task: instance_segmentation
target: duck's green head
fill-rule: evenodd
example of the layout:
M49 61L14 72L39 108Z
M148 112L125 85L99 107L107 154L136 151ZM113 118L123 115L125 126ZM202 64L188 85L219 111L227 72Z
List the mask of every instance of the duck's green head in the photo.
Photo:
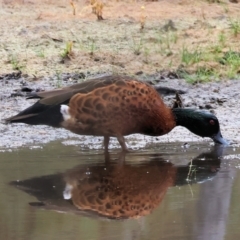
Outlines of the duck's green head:
M229 143L223 138L221 133L220 128L219 122L216 116L209 112L204 110L200 110L184 108L175 108L171 111L174 113L177 125L183 126L185 127L195 134L202 137L208 137L212 138L214 142L220 144L229 145Z

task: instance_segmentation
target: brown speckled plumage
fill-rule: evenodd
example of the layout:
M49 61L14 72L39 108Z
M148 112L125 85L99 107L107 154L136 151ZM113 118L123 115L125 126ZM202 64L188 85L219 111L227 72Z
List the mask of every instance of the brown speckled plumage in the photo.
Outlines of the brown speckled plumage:
M76 168L65 173L65 178L66 186L71 187L70 199L77 208L81 210L90 210L102 216L116 219L129 218L136 218L150 214L160 203L166 193L168 188L174 184L176 173L176 168L170 163L158 161L159 162L152 162L146 165L140 166L128 165L118 166L120 165L102 166L98 166L90 167L86 169L82 168Z
M171 109L166 107L159 95L152 87L145 83L134 80L127 80L119 78L107 86L96 89L86 94L78 93L71 98L69 105L69 113L71 117L69 120L62 122L63 127L73 132L78 134L102 136L106 137L113 136L119 138L123 136L135 133L140 133L155 136L166 134L175 126L175 123Z

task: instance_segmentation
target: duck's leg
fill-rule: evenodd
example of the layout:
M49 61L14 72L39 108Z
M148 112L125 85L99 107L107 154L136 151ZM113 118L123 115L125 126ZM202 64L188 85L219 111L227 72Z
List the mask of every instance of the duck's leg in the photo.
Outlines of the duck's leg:
M125 141L124 137L120 135L119 136L118 134L117 139L122 148L123 153L124 152L128 152L128 151Z
M104 142L103 140L104 146L105 153L106 152L108 152L108 147L110 139L110 137L108 136L104 136Z
M104 153L105 160L105 164L109 164L110 162L111 161L109 152L105 150Z

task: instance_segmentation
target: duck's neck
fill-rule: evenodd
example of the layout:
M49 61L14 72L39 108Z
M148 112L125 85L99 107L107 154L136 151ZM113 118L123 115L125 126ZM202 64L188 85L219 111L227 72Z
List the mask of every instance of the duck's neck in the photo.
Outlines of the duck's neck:
M191 132L192 123L195 122L198 117L199 117L196 110L196 109L177 108L176 108L173 108L172 111L174 115L176 123L176 126L182 126L188 128Z

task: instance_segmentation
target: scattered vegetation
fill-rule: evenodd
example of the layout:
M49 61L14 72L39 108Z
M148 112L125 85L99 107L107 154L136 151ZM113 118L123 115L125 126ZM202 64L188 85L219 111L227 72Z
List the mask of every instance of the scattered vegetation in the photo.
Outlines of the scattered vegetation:
M12 69L15 70L19 71L23 70L26 66L25 64L21 63L17 55L15 54L9 54L8 57L8 62L12 65Z
M200 51L197 49L191 51L189 50L184 46L182 49L181 54L181 59L182 63L187 64L185 65L190 65L196 63L198 63L201 59L201 55L202 55L201 51Z
M87 48L89 52L90 56L93 56L97 49L96 43L96 39L92 38L88 38L88 43Z
M213 80L217 80L219 77L219 75L217 71L211 68L203 67L199 67L191 74L185 73L182 75L186 80L189 83L195 84L196 83L202 83L207 82Z
M142 52L144 43L143 40L143 36L141 36L140 39L138 37L137 39L133 37L132 36L132 40L131 49L132 49L134 54L136 55L140 55Z
M173 32L166 31L168 32L158 32L157 38L157 42L156 51L160 53L158 54L162 54L166 56L171 56L173 53L173 51L177 45L178 38L177 33Z
M145 13L145 6L141 6L141 10L140 23L140 30L142 31L145 27L146 19L147 17Z
M224 47L225 46L227 37L226 36L224 33L225 32L220 32L220 33L218 37L218 41L221 46L218 47Z
M220 63L224 65L225 65L226 70L226 74L228 78L232 79L239 75L240 73L240 52L229 51L224 54L224 56L220 59Z
M43 48L36 50L36 55L41 58L45 58L46 56L45 57L45 52Z
M100 0L90 0L90 3L92 7L92 13L96 15L98 20L104 20L102 16L103 14L103 2Z
M240 34L240 20L230 20L230 28L235 38L236 37Z
M70 4L72 8L73 14L75 17L76 13L76 7L73 0L70 0Z
M56 79L56 88L61 88L62 86L62 72L58 70L57 69L55 73Z
M149 10L149 6L141 3L131 3L137 5L134 19L130 13L122 18L114 18L100 23L96 21L78 21L77 17L82 17L83 11L75 12L79 7L79 0L70 0L66 3L71 5L74 17L67 14L68 20L62 20L59 15L59 22L63 23L63 27L53 25L41 27L40 20L50 17L42 11L37 27L21 25L21 28L15 29L15 35L10 42L0 41L0 52L3 59L1 63L6 65L9 69L29 71L30 73L39 74L39 67L43 72L55 74L57 69L62 72L68 72L76 70L97 71L107 71L122 72L132 75L138 72L149 73L163 70L176 72L178 76L183 77L190 83L213 81L228 78L238 78L240 74L240 49L239 45L240 33L240 23L239 16L232 14L233 10L232 5L225 1L221 3L215 2L214 4L224 17L224 21L208 16L204 10L198 9L200 13L183 24L184 18L177 22L174 18L157 21L153 20ZM103 20L103 0L88 0L87 14L91 14L91 10L97 16L98 20ZM61 59L65 64L59 64L59 54ZM109 2L108 8L115 4ZM72 21L71 27L66 21ZM26 44L26 35L30 39ZM34 36L28 33L41 34ZM63 13L64 15L64 8L59 8ZM25 53L27 44L28 55ZM46 29L50 30L46 36Z
M68 41L66 44L64 49L62 53L61 52L61 56L63 60L66 59L72 59L73 55L72 46L73 48L73 43L72 41Z
M189 166L189 170L186 180L187 182L191 182L192 180L196 180L196 172L197 174L196 168L192 163L192 159Z

